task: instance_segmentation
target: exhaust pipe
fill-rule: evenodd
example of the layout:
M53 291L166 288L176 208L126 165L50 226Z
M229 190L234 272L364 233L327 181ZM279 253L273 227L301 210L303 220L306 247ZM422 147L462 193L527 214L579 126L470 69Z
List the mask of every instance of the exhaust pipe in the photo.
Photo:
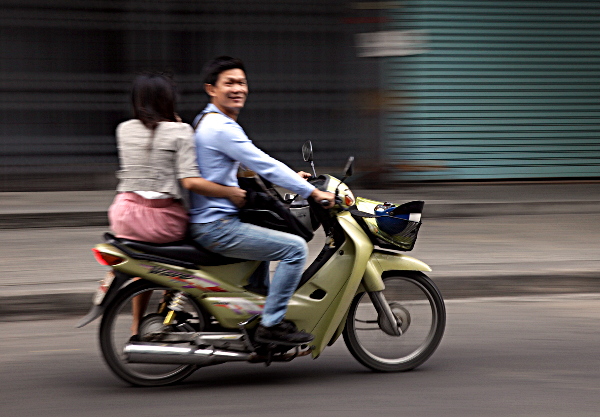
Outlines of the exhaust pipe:
M248 361L252 354L238 352L226 351L211 349L204 349L192 347L181 347L166 345L138 344L127 344L124 349L126 360L130 363L178 364L192 364L204 366L213 365L233 361Z

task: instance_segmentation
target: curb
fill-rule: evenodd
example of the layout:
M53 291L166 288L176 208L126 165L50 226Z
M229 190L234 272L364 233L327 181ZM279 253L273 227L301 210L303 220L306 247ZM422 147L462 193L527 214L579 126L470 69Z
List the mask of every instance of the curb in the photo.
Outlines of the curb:
M575 214L581 214L600 213L600 201L524 202L476 202L442 203L434 202L428 203L426 201L424 218L441 218L482 217L512 215L517 214L521 215L562 214L570 215ZM39 228L64 227L108 227L107 211L87 211L85 212L67 212L12 214L5 214L0 217L0 229Z
M5 214L0 217L0 229L46 228L59 227L85 227L108 226L108 220L106 211L101 212L76 212L54 213L38 213L16 214Z
M34 320L48 320L58 318L72 317L75 323L78 319L86 314L92 306L92 298L93 292L56 293L28 295L8 296L0 296L0 322Z
M483 217L513 215L572 214L587 214L600 212L600 201L565 201L563 202L521 202L517 203L507 202L473 202L457 203L425 204L424 217L429 218Z
M566 275L559 274L500 276L435 277L434 280L445 300L469 298L496 297L578 294L585 293L595 293L600 294L600 272L581 272L576 274ZM58 317L72 317L75 322L89 311L94 290L86 291L79 289L75 292L49 292L45 294L38 294L7 296L0 296L0 322L13 321L54 319Z

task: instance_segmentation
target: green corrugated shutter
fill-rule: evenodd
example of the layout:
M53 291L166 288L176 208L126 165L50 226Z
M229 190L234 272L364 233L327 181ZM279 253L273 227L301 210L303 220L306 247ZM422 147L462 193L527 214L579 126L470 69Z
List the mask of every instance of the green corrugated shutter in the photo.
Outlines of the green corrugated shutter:
M413 180L437 180L599 177L600 170L600 1L446 1L409 1L395 2L399 7L389 10L389 30L415 30L423 32L427 40L425 53L406 56L385 58L385 76L391 107L384 120L384 158L397 169L396 179Z

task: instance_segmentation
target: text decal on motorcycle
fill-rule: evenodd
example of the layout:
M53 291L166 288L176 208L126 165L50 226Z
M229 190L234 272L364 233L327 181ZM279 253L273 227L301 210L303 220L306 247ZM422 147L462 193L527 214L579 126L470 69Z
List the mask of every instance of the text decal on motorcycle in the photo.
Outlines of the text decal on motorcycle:
M265 304L257 304L249 300L244 299L237 297L235 298L221 298L213 299L213 305L217 307L223 307L231 310L237 314L261 314Z
M216 283L210 280L192 275L176 271L161 267L155 266L145 265L143 266L150 267L149 273L169 277L174 280L182 282L186 284L182 288L196 288L204 291L219 292L227 292ZM188 280L198 280L202 281L208 285L199 285L190 283Z

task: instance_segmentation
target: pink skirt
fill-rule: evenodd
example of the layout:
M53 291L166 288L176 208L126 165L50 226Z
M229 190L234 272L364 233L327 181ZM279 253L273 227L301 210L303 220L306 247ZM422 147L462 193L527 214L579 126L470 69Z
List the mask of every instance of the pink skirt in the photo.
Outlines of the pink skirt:
M108 212L110 226L114 234L118 237L155 243L166 243L184 239L189 221L188 213L178 200L170 199L147 199L131 192L117 194Z

